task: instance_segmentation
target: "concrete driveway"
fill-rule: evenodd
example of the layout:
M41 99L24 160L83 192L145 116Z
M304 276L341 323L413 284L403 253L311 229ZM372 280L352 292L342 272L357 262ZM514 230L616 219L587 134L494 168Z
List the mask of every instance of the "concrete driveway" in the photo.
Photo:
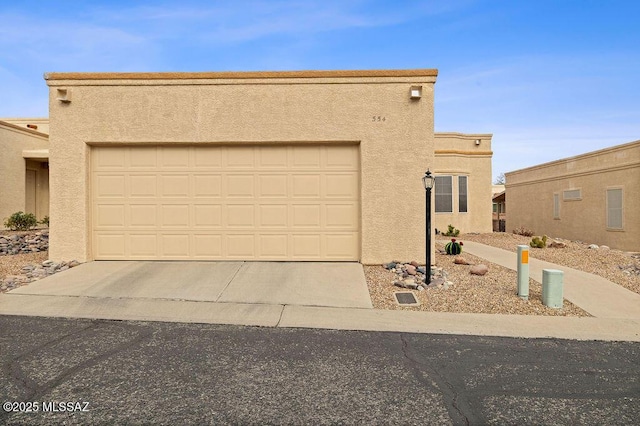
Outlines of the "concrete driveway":
M86 299L135 299L271 305L291 305L354 308L372 308L362 267L359 263L282 262L166 262L123 261L97 261L84 264L11 291L9 295L64 297L72 297Z

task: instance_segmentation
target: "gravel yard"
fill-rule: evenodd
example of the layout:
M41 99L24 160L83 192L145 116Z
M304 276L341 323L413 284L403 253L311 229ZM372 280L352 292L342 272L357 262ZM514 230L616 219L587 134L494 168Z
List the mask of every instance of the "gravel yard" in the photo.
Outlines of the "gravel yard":
M533 258L554 263L601 276L632 291L640 294L640 253L630 253L612 249L589 249L590 242L579 242L557 239L566 244L566 248L529 248L529 255ZM517 251L517 245L528 245L532 238L510 233L488 233L486 234L465 234L458 238L463 241L473 241L515 252ZM550 238L547 242L549 243L555 239Z
M364 266L365 275L374 307L380 309L414 310L444 312L537 315L588 316L587 312L566 301L562 309L548 308L541 303L541 285L530 279L529 300L525 302L516 295L516 272L463 252L461 256L471 264L483 263L489 267L489 271L484 277L469 274L470 266L453 264L454 257L438 253L450 238L437 236L435 264L443 268L453 285L447 289L440 287L428 288L423 291L412 291L420 303L420 306L399 306L395 300L394 293L398 291L410 291L393 285L396 275L378 265ZM566 248L529 249L531 257L567 266L602 276L633 291L640 293L640 276L633 272L636 267L640 268L640 258L617 250L596 249L588 249L588 244L566 241L562 240L567 244ZM531 238L507 233L490 233L462 235L456 238L460 241L474 241L516 252L516 245L528 244ZM404 262L412 259L396 259Z

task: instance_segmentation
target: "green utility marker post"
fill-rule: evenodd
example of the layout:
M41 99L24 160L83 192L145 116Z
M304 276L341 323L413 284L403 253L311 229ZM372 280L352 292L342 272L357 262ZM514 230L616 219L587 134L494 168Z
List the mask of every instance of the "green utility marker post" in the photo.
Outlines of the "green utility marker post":
M518 296L523 299L528 300L529 294L529 246L525 245L517 245L517 286Z

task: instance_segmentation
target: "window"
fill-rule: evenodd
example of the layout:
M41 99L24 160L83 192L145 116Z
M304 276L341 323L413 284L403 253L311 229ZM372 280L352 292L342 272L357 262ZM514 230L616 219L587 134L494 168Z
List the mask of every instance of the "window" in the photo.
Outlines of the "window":
M557 193L553 195L553 218L556 219L560 219L560 197Z
M574 189L570 190L567 190L563 191L563 200L566 201L582 200L581 193L581 189Z
M459 197L458 204L458 212L467 212L467 176L458 176L458 199Z
M607 195L606 199L607 205L607 228L612 229L623 229L623 192L621 188L617 188L613 189L607 189Z
M452 203L453 205L452 182L452 176L435 176L435 213L442 212L451 213L453 212Z
M498 213L498 203L493 203L493 213Z

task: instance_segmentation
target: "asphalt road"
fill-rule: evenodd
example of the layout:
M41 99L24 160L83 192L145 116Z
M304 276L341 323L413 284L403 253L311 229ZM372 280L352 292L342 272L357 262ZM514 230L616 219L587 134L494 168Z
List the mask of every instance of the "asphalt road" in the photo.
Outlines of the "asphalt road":
M419 334L246 327L233 326L0 316L0 403L0 424L241 424L518 424L555 424L635 425L640 417L640 343L583 342L551 339L521 339Z

